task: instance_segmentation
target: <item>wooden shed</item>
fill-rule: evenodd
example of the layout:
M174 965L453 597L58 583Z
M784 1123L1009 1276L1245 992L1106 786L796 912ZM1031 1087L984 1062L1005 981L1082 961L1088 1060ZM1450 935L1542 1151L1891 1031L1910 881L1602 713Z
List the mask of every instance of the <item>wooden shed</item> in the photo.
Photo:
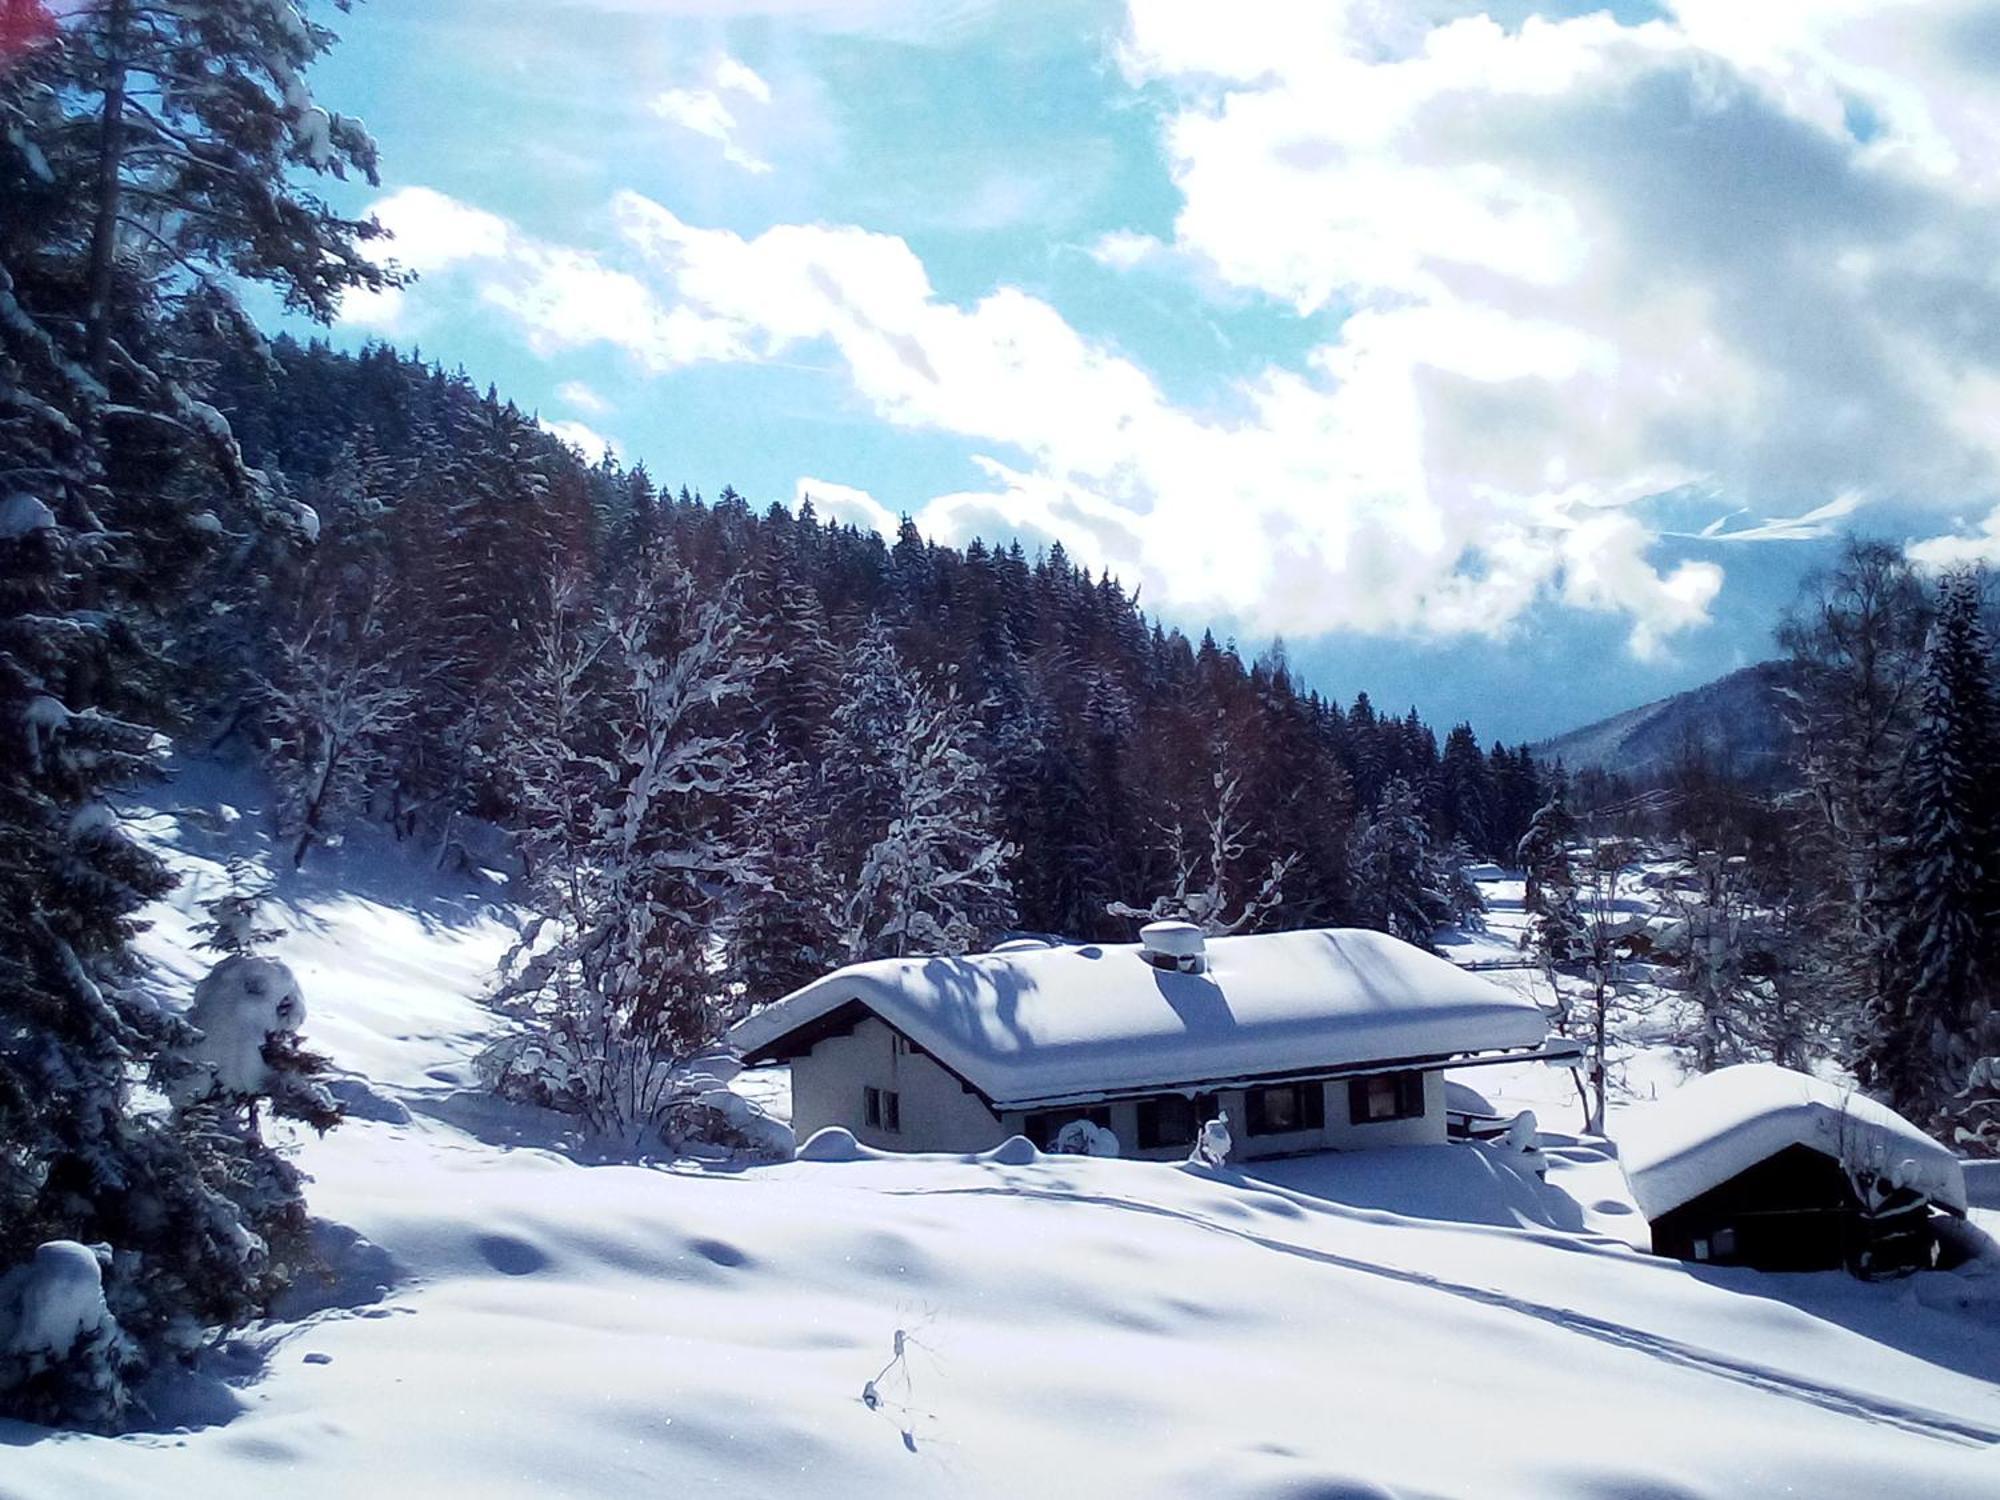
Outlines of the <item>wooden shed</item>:
M1935 1216L1965 1214L1964 1176L1954 1155L1899 1115L1859 1093L1771 1064L1727 1068L1690 1082L1663 1101L1632 1111L1618 1143L1635 1201L1650 1223L1655 1252L1692 1261L1777 1270L1846 1269L1867 1277L1929 1267L1936 1257Z

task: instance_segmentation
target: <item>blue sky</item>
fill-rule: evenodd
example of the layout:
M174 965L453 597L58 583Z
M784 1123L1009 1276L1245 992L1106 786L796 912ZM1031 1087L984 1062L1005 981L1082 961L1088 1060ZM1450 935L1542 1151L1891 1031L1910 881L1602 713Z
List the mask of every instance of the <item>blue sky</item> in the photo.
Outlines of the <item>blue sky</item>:
M1473 5L1454 0L1045 0L1032 6L959 0L379 0L332 19L345 37L314 80L323 104L364 118L383 148L383 185L343 190L397 232L390 253L422 274L404 293L349 302L336 339L389 338L489 380L588 450L606 443L673 483L791 502L801 493L864 525L911 513L937 539L1061 539L1077 559L1113 570L1164 618L1259 648L1277 633L1316 685L1516 739L1552 732L1767 656L1773 614L1845 525L1905 539L1930 563L2000 554L2000 279L2000 50L1993 6L1948 0L1686 0L1674 6Z

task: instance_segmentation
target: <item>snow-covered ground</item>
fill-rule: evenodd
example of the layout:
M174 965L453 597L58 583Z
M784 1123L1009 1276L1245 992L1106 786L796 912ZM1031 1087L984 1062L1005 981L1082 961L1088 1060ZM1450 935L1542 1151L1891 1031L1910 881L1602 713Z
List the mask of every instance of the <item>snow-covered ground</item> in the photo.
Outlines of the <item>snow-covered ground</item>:
M0 1424L0 1495L871 1495L1995 1495L2000 1482L2000 1327L1981 1277L1954 1272L1885 1284L1685 1267L1634 1252L1621 1174L1598 1146L1554 1136L1546 1186L1501 1148L1453 1147L1294 1159L1231 1172L1085 1158L859 1158L729 1171L585 1161L549 1122L469 1092L469 1060L494 1024L475 999L511 932L504 908L392 851L354 845L290 894L279 951L304 982L310 1038L337 1058L354 1119L301 1151L338 1279L295 1295L290 1319L247 1332L161 1401L161 1431L107 1441ZM208 773L180 786L202 815L152 820L190 874L147 943L180 994L206 965L188 951L187 910L215 889L221 853L253 844L258 818L242 782ZM1466 1074L1489 1093L1537 1094L1555 1125L1568 1079L1537 1068L1514 1080Z

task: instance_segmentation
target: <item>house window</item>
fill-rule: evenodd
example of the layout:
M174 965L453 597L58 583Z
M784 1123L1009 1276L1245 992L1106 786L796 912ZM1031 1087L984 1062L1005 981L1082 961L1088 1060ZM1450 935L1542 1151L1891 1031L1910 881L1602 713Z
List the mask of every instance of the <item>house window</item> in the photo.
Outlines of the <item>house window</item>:
M1214 1095L1187 1096L1175 1094L1142 1099L1137 1104L1137 1123L1138 1145L1140 1149L1156 1149L1192 1146L1201 1125L1217 1115L1216 1102Z
M1423 1075L1416 1072L1400 1072L1353 1078L1349 1082L1350 1122L1355 1125L1419 1118L1425 1114Z
M867 1127L888 1133L900 1133L900 1097L898 1092L870 1086L864 1089L864 1117Z
M1073 1120L1086 1119L1103 1129L1110 1129L1110 1110L1106 1107L1095 1107L1045 1111L1025 1116L1022 1131L1041 1151L1050 1151L1062 1127Z
M1246 1099L1247 1129L1250 1135L1270 1135L1323 1129L1324 1125L1324 1088L1318 1081L1250 1089Z
M915 1055L917 1051L914 1043L907 1037L897 1032L894 1037L894 1052L898 1055Z

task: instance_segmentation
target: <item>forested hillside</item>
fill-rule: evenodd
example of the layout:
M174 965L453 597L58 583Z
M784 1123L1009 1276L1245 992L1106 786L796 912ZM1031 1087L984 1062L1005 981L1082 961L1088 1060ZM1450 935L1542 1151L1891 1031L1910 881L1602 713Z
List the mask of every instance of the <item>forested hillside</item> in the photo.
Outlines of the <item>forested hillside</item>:
M963 951L1017 930L1124 938L1141 915L1176 913L1218 931L1342 921L1386 926L1418 941L1476 900L1456 872L1466 855L1505 855L1540 801L1530 758L1355 701L1343 709L1294 681L1277 649L1254 661L1150 623L1116 581L1016 547L937 548L907 526L895 543L720 490L711 502L610 463L593 469L496 394L383 347L352 356L262 336L238 296L258 284L301 319L331 322L346 294L398 285L375 222L341 215L313 185L329 177L375 180L376 146L356 121L315 103L306 74L335 37L282 0L107 0L74 8L8 7L0 74L0 911L13 938L0 954L0 1273L70 1320L53 1364L38 1321L0 1337L0 1391L12 1411L117 1425L134 1375L265 1308L305 1260L302 1179L264 1133L273 1112L325 1129L340 1117L298 1035L302 1000L255 918L259 871L211 912L216 965L187 1014L160 1003L129 948L139 913L173 881L120 818L120 797L158 772L171 745L252 754L280 791L283 859L297 867L363 819L447 863L474 819L518 848L527 928L491 999L519 1024L483 1061L500 1090L572 1112L609 1138L716 1131L681 1070L733 1014L837 963L881 954ZM212 1056L229 1036L245 1042L227 1069Z
M528 761L540 740L535 683L561 630L594 631L641 586L670 593L682 611L720 605L743 678L712 727L742 740L705 828L726 843L758 824L791 826L800 847L763 854L792 862L779 894L801 905L849 891L889 808L852 805L870 778L901 782L928 769L882 759L910 741L956 746L970 758L931 815L952 826L970 863L987 843L1006 846L963 939L1017 928L1091 939L1130 935L1110 904L1210 897L1209 920L1267 925L1384 919L1349 878L1362 826L1406 783L1427 847L1507 857L1538 802L1535 769L1522 752L1481 748L1467 725L1439 741L1415 716L1378 713L1363 694L1345 709L1293 679L1278 648L1245 665L1234 648L1151 624L1115 580L1015 546L939 548L907 526L895 542L776 505L758 510L726 485L711 502L608 459L593 469L494 393L381 347L355 357L281 341L270 361L218 356L211 389L247 457L319 516L319 542L288 559L258 623L273 662L271 690L219 683L212 702L237 704L298 786L299 855L346 817L386 816L412 835L449 841L452 817L466 813L525 828L536 820ZM800 915L801 954L751 959L752 992L767 997L833 958L877 950L880 936L821 923ZM772 797L789 799L783 818L757 811Z
M1758 662L1700 686L1572 730L1532 746L1535 758L1548 765L1561 764L1570 775L1603 777L1609 796L1660 784L1691 762L1698 762L1747 785L1763 788L1797 784L1785 709L1794 674L1788 661Z

